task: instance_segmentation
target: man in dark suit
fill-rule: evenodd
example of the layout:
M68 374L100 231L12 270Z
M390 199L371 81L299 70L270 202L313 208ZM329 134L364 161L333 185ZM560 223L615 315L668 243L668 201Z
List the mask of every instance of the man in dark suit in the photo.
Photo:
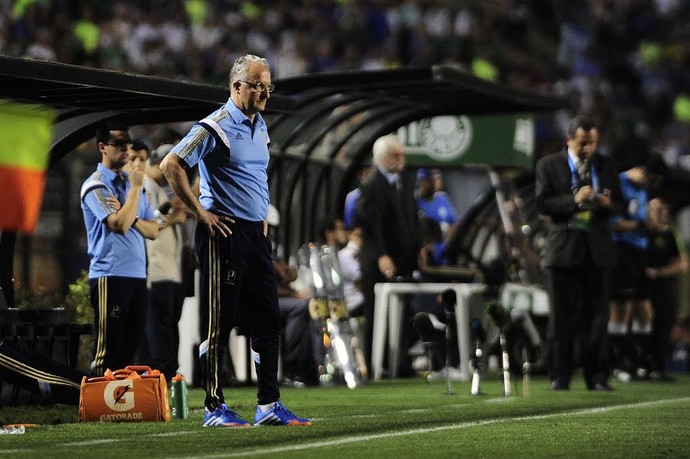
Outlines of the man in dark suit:
M608 222L611 214L621 201L619 184L614 166L607 158L595 153L598 136L597 128L584 118L576 118L570 124L566 139L567 147L563 150L546 156L538 161L536 168L536 198L538 211L550 219L551 226L546 242L543 263L546 268L551 310L548 335L549 349L549 369L552 390L569 390L574 363L573 342L578 330L583 334L581 356L584 377L587 388L591 390L610 390L608 383L609 371L606 336L610 290L610 270L615 266L615 253Z
M361 192L355 216L355 224L361 227L363 232L363 244L360 255L362 274L362 287L364 294L363 312L366 319L367 359L370 366L374 311L374 285L378 282L388 282L411 277L417 266L418 257L421 246L419 231L417 202L414 197L414 184L405 180L402 173L405 165L404 147L395 135L388 135L377 139L373 146L373 162L374 168L361 186Z

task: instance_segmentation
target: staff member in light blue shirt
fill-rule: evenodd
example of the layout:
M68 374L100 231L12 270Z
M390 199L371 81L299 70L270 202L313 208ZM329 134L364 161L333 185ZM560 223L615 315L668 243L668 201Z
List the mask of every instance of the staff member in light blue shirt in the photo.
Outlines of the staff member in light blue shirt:
M83 184L81 190L81 203L87 234L90 262L89 275L91 290L90 296L95 315L96 340L94 358L91 367L92 375L102 375L107 368L114 370L133 364L140 335L143 329L146 304L146 256L144 238L155 239L159 233L153 212L143 190L143 167L146 160L146 149L142 153L131 150L132 142L126 127L118 125L105 125L96 132L97 145L102 157L96 171Z
M249 329L258 382L258 403L254 419L254 425L311 425L310 420L297 417L281 404L277 381L279 337L281 325L276 281L266 220L269 204L267 168L269 160L269 138L265 121L259 113L264 110L273 88L268 61L258 56L246 55L236 59L230 73L230 101L196 124L185 137L161 162L160 167L176 194L197 216L196 245L201 274L200 310L203 340L199 348L202 378L206 393L204 427L242 427L250 425L225 404L222 388L222 351L234 326L240 324ZM200 198L194 196L184 168L198 165L200 177Z

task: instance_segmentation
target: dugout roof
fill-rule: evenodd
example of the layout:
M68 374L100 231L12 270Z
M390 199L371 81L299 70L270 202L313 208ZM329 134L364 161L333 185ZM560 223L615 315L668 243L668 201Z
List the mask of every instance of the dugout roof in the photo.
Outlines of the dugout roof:
M430 67L314 74L275 80L276 90L272 95L265 114L271 138L271 158L270 175L272 200L282 214L280 241L287 254L294 252L299 244L313 238L317 221L323 215L340 212L345 194L355 184L357 168L368 159L375 139L414 121L438 115L469 115L552 110L562 105L562 100L528 91L508 88L476 78L453 66L439 65ZM131 125L191 121L199 120L228 100L228 88L49 62L44 62L0 56L0 98L54 107L58 110L49 162L51 168L80 144L92 138L99 123L111 119L122 120ZM0 245L0 273L6 278L12 271L13 243ZM69 241L69 227L64 223L64 239Z

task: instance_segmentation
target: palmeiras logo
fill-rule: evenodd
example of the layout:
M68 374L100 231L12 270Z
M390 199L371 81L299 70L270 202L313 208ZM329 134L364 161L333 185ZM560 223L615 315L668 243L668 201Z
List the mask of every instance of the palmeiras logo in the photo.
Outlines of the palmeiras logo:
M115 411L121 412L131 410L134 406L134 402L133 381L129 380L118 380L109 382L104 389L104 399L106 406Z
M466 153L472 142L472 137L473 133L471 120L466 116L438 116L431 118L427 118L420 121L418 125L420 144L428 149L428 155L434 159L440 161L451 161L460 157Z

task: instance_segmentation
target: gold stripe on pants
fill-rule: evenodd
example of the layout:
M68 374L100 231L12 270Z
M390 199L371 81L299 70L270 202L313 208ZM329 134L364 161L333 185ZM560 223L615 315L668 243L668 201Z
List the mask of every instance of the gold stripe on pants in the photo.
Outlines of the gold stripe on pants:
M96 351L93 363L92 368L98 368L104 371L105 369L103 368L105 357L107 350L106 346L107 338L107 315L108 311L107 302L107 295L108 291L107 282L107 277L100 277L97 282L98 296L98 313L99 317L97 335L97 342Z
M209 271L209 297L209 312L207 337L208 343L208 349L206 355L207 381L210 396L220 400L220 362L219 356L220 346L219 339L221 323L220 324L221 312L221 296L220 292L221 280L220 270L221 272L220 248L215 236L209 236L209 250L208 255Z
M21 374L30 378L34 378L41 381L45 381L54 384L70 386L80 389L80 384L72 380L37 369L26 364L11 358L0 353L0 363L8 368L12 369Z

